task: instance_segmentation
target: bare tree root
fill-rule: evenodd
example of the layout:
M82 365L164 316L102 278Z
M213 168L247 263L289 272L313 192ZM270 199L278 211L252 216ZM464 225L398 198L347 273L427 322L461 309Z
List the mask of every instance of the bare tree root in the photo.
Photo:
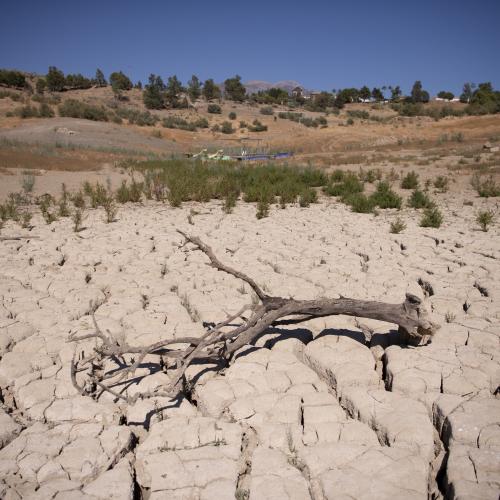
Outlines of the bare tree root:
M183 391L186 384L185 371L194 362L214 363L220 366L227 366L238 350L254 341L271 327L298 324L314 318L336 315L342 315L379 320L398 325L402 343L417 345L427 342L428 338L434 335L439 326L431 321L427 311L418 297L407 293L403 304L392 304L341 297L336 299L298 300L267 295L251 277L222 263L214 254L211 248L195 236L189 235L179 230L186 240L208 257L210 266L246 282L253 289L259 303L247 305L218 324L207 328L206 333L200 337L183 337L159 341L147 346L132 346L125 342L119 342L110 335L103 333L93 316L95 332L87 335L69 337L69 342L78 342L95 338L98 342L91 355L71 360L71 379L74 386L81 395L87 395L98 399L105 391L117 399L133 404L139 399L164 396L176 399ZM169 375L170 383L162 389L130 396L125 392L144 360L148 355L158 355L161 369ZM116 363L116 368L106 371L104 367L111 360ZM77 382L79 378L84 380L83 384Z

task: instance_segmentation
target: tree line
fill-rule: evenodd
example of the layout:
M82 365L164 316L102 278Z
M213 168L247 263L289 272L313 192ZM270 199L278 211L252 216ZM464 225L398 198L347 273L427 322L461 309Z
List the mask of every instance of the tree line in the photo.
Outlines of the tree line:
M210 78L203 82L194 74L184 86L176 75L167 77L166 84L160 75L151 74L145 87L140 80L134 85L129 77L121 71L112 72L107 81L102 70L97 69L93 78L86 77L81 74L65 74L55 66L50 66L46 75L36 79L35 87L38 94L42 94L47 90L51 92L60 92L70 90L110 86L117 97L122 98L124 92L134 88L143 90L143 101L147 109L184 108L189 107L189 101L194 102L202 97L209 102L223 97L236 102L248 101L263 104L276 104L302 106L311 111L325 111L329 108L342 109L347 103L388 101L405 105L411 111L430 100L429 92L424 89L421 81L417 80L413 85L409 95L404 97L400 85L369 88L365 85L359 88L352 87L316 93L309 99L300 94L290 96L286 90L279 88L273 88L248 95L239 75L226 79L221 87ZM467 109L472 114L500 113L500 92L495 90L490 82L477 84L466 82L460 95L460 101L469 105ZM31 88L24 72L12 70L0 69L0 85L22 89ZM439 98L450 101L456 96L452 93L444 90L436 94Z

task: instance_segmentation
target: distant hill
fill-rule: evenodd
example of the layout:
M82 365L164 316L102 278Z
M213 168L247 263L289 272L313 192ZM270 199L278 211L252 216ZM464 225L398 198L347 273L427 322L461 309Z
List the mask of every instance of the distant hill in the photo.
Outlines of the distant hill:
M280 88L285 90L290 93L292 89L298 86L303 87L299 82L291 80L284 80L273 83L265 81L257 80L251 80L243 83L246 89L248 94L256 93L259 91L263 91L268 90L271 88Z

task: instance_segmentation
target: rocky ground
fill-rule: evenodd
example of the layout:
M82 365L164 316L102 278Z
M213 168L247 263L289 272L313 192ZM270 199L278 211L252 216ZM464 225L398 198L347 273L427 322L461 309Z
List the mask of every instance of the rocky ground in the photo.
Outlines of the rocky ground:
M420 229L416 210L402 212L408 227L402 234L389 234L389 223L397 214L387 210L378 216L351 213L345 206L328 199L308 208L272 209L270 217L257 221L254 206L240 204L230 216L223 213L218 203L171 208L161 203L120 207L117 222L106 224L101 210L90 210L81 233L74 233L68 218L46 225L40 215L35 215L31 232L9 222L1 236L25 234L32 239L0 242L0 391L0 497L6 499L131 499L140 497L154 499L404 499L449 498L497 499L500 491L500 349L500 227L497 222L488 232L478 231L474 216L481 203L476 197L473 206L464 206L462 198L450 194L440 202L446 221L440 229ZM92 350L95 340L69 344L68 335L93 332L90 313L95 308L98 325L115 337L139 345L170 337L203 335L203 322L216 322L253 300L248 286L207 266L207 258L184 243L176 228L200 236L223 261L253 277L269 294L307 298L344 296L401 303L407 290L424 298L441 328L428 346L402 347L393 325L370 320L341 317L317 319L293 328L269 331L253 346L246 346L222 374L200 364L190 368L186 397L176 400L159 397L126 405L105 394L97 401L78 394L70 381L70 360ZM148 357L127 391L132 394L165 386L167 375Z

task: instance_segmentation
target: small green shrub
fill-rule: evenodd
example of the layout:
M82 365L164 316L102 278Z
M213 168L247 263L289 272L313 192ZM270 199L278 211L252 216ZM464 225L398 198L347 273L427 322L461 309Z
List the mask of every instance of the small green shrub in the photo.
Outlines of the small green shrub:
M231 120L235 120L237 117L236 113L235 112L231 112L228 114L228 118Z
M439 228L443 221L443 216L437 207L433 206L435 207L430 207L425 209L420 224L421 227L428 227Z
M73 213L72 217L73 225L73 231L75 232L79 232L82 230L83 214L83 208L77 208Z
M269 208L270 206L268 201L264 199L258 202L257 207L256 219L261 219L269 216Z
M476 221L480 226L482 230L482 231L487 232L489 227L493 222L495 217L495 213L491 210L484 210L486 211L481 211L477 213L476 217Z
M220 131L225 134L230 134L234 133L235 130L233 128L231 122L227 121L225 121L221 124L221 128Z
M395 193L392 189L389 183L385 181L380 181L377 186L376 190L371 196L372 203L382 209L395 208L400 209L402 205L402 197Z
M408 200L408 205L413 208L417 209L426 208L431 208L434 204L427 194L420 190L417 189L412 192L412 194Z
M106 223L111 223L115 221L117 212L117 208L113 197L110 193L104 199L102 205L105 211L105 216Z
M351 173L341 174L342 181L328 184L324 189L325 193L331 196L340 196L344 197L356 193L360 193L364 190L364 185L356 175ZM330 180L331 181L339 177L340 174L335 174L335 171Z
M216 104L212 103L209 103L207 107L207 112L213 114L221 114L222 111L220 106Z
M401 217L397 217L394 221L391 222L390 227L390 233L394 234L398 234L405 230L407 226L405 222L403 221Z
M404 176L401 182L401 188L406 189L417 189L419 184L419 176L416 172L412 171L410 172Z
M108 114L105 108L91 105L85 103L74 99L69 99L58 105L59 116L85 119L95 121L108 121L109 119Z
M480 197L495 197L500 196L500 185L498 185L492 175L484 179L480 174L476 173L471 179L471 183L474 189L476 190Z
M273 115L274 113L274 111L272 107L270 106L265 106L260 108L260 113L264 115Z
M25 194L28 195L32 193L35 185L36 179L34 175L30 172L29 171L25 171L22 178L21 182L22 188Z
M313 188L305 188L299 195L299 203L300 207L309 207L311 203L317 203L317 193L315 189Z
M260 132L267 131L268 129L268 127L260 122L259 120L255 119L252 124L252 126L249 126L248 129L249 131L256 132Z
M433 183L434 186L439 192L444 193L448 191L449 185L449 178L441 175L437 177L436 178Z
M358 213L372 213L375 207L372 197L367 197L364 193L354 193L343 197L343 201L350 206L352 211Z

